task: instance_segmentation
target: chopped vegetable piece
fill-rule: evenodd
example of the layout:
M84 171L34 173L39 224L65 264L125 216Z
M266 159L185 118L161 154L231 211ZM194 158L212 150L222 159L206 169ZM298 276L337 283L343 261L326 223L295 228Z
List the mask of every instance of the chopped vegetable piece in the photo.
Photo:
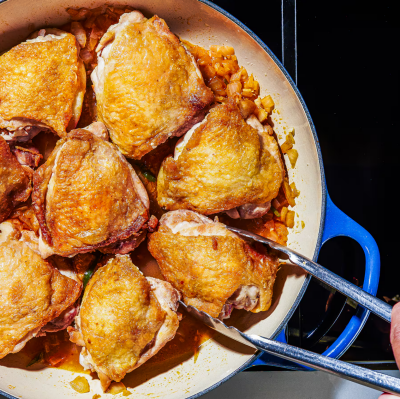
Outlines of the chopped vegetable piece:
M76 38L81 48L84 48L86 44L86 32L80 22L72 22L71 25L71 32Z
M290 187L292 191L293 197L295 197L295 198L299 196L300 195L300 191L298 191L294 182L293 181L290 185Z
M288 182L287 178L285 178L282 185L285 196L290 206L294 207L296 205L293 194L292 193L291 188Z
M261 99L261 102L264 109L270 114L275 104L271 96L269 95Z
M126 391L126 389L125 385L121 382L112 382L110 386L107 391L107 393L114 395L116 395L125 391Z
M148 171L144 171L143 174L146 178L147 180L151 182L155 182L156 180L155 176L153 175Z
M232 78L230 82L227 86L226 90L228 97L233 97L236 95L240 95L240 93L242 89L242 85L240 82L236 81L232 81Z
M292 228L294 227L294 223L295 213L294 211L288 211L286 217L286 226L290 228Z
M44 357L44 353L45 352L41 351L25 366L28 367L29 367L33 365L34 364L42 362Z
M254 96L253 91L250 89L246 89L246 88L242 90L242 96L250 98Z
M288 153L286 152L293 148L293 146L295 143L295 141L292 135L290 134L289 133L286 137L286 141L281 145L281 149L283 153Z
M287 228L284 223L283 223L276 221L275 224L274 228L279 238L278 241L280 243L283 245L286 245L287 239L289 232Z
M71 19L75 21L82 20L89 16L91 13L91 11L89 9L85 8L75 9L69 8L68 7L67 12L71 17Z
M281 220L284 224L285 223L286 217L288 210L288 208L287 207L283 207L281 210Z
M76 391L80 393L85 393L90 392L90 387L88 382L86 378L81 376L79 376L74 379L74 380L70 382L71 387Z
M66 358L66 354L65 354L61 352L58 352L47 358L47 360L50 364L53 368L63 362Z
M295 131L294 127L290 127L292 128L289 128L288 133L290 133L293 137L295 135Z
M287 201L290 206L294 207L296 204L293 194L292 195L291 189L288 183L287 178L285 178L283 184L283 190Z
M96 395L93 395L92 399L99 399L102 397L98 394L94 394Z
M274 215L280 218L281 216L281 214L273 207L271 207L272 212L273 210Z
M281 150L283 154L287 153L291 148L292 150L293 144L289 143L286 140L281 146Z
M293 168L295 167L298 157L298 153L296 149L291 149L287 151L287 154L292 167Z
M246 119L253 113L256 107L255 103L254 102L250 100L244 99L239 102L239 108L243 118Z
M128 396L132 394L133 393L128 390L126 388L123 392L122 396Z
M210 46L210 51L215 54L219 56L228 56L233 55L235 54L234 49L233 47L229 46L223 46L214 45Z
M301 226L303 230L305 227L305 222L303 221L301 221Z
M286 137L286 142L293 144L295 144L295 141L293 136L290 132Z
M85 271L82 282L83 284L83 290L85 290L87 284L93 275L94 271L95 265L92 265L91 268L86 271Z
M254 111L255 116L256 116L261 123L267 120L268 116L268 114L264 109L260 108L257 107Z

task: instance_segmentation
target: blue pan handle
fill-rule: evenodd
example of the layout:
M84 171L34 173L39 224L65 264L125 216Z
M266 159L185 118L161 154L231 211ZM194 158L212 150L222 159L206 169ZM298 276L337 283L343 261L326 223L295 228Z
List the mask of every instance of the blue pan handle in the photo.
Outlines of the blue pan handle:
M322 240L322 245L330 239L339 236L346 236L352 238L360 244L365 254L366 262L363 289L372 295L376 295L378 287L380 272L380 256L378 247L372 236L366 230L336 207L327 193L327 198L325 224ZM338 358L348 349L360 333L366 322L370 312L361 306L357 306L356 312L349 322L345 329L332 345L322 354L326 356ZM259 359L252 363L252 366L261 365L267 365L299 370L304 370L308 368L292 363L264 353ZM282 331L276 339L282 342L286 342L284 333Z

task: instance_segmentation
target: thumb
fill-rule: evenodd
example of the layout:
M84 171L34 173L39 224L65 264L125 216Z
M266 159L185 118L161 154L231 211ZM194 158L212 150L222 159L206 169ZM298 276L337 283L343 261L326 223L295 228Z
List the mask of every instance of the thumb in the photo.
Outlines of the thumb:
M398 368L400 368L400 303L398 303L393 307L392 314L392 318L390 338L393 351L397 364Z

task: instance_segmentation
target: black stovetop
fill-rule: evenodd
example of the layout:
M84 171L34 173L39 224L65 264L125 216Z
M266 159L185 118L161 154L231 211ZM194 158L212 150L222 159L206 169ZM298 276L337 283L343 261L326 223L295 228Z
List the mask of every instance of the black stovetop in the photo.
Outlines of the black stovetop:
M399 107L399 54L395 46L399 33L394 1L386 0L375 2L370 6L365 2L351 2L340 0L333 3L322 2L318 0L297 2L298 52L298 86L313 118L322 150L328 190L333 201L339 208L370 232L377 242L381 253L381 274L378 296L391 298L400 293L400 270L392 248L396 248L397 200L397 176L399 121L396 117ZM299 309L291 319L287 333L289 342L322 353L341 332L355 310L337 293L334 297L314 279L308 287ZM281 0L253 0L246 2L235 0L215 0L214 2L236 17L258 35L281 60L281 43ZM376 317L370 316L365 328L350 349L344 354L343 359L365 363L380 361L378 368L395 367L389 341L389 327ZM358 284L362 284L364 265L364 255L360 246L349 238L340 237L332 240L323 246L319 258L320 263ZM327 306L328 301L333 326L322 339L310 333L318 326Z

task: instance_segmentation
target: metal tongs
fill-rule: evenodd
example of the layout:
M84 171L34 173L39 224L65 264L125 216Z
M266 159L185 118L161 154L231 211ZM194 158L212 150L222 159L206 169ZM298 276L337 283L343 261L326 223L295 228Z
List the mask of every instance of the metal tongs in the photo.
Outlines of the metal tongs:
M223 322L192 306L188 306L179 301L182 306L193 316L211 328L232 339L259 350L264 351L276 356L341 377L368 387L400 396L400 379L354 365L345 362L260 336L246 334L233 327L226 326ZM360 304L390 323L391 319L391 306L366 292L342 278L302 255L273 241L241 229L226 226L226 228L242 236L269 246L275 250L281 258L288 260L292 263L299 266L312 275Z

